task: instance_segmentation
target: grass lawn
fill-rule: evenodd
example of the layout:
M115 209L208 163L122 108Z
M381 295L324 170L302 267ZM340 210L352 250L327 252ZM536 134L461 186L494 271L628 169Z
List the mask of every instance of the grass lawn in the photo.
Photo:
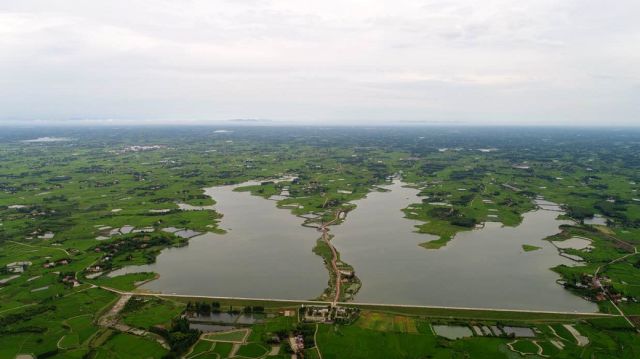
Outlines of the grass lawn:
M362 358L372 359L379 358L418 358L434 351L436 344L436 337L426 334L402 334L365 329L359 326L341 326L323 325L319 327L317 338L317 345L322 353L322 357L326 359L351 358L353 359Z
M263 356L270 350L260 344L256 343L248 343L248 344L241 346L237 352L237 356L245 357L250 358L257 358Z
M130 291L136 288L135 282L136 283L144 281L151 279L155 277L155 273L132 273L111 277L104 276L92 281L96 285L109 287L125 291Z
M93 323L93 315L82 315L66 320L66 322L70 328L73 333L77 334L80 343L83 343L93 335L98 329Z
M154 298L152 299L148 299L141 307L137 308L130 312L123 313L123 319L126 324L136 327L143 328L148 328L155 325L161 325L166 326L170 325L172 319L178 316L182 312L184 305L167 300L163 300Z
M161 358L167 351L154 341L128 334L122 333L116 333L107 340L98 350L95 358L145 359L154 358Z
M206 352L209 352L215 344L209 341L199 340L195 345L192 350L188 357L189 358L199 355Z
M59 345L62 348L67 349L71 349L77 347L80 343L79 339L79 335L76 333L69 333L71 334L67 334L60 340Z
M418 332L415 321L413 318L405 316L393 315L377 312L367 312L362 313L356 324L362 328L380 331L387 331L405 333L416 333Z
M542 355L555 356L559 351L560 350L551 343L552 342L547 341L539 341L537 342L543 349Z
M522 247L525 252L529 252L541 249L541 247L533 245L523 244Z
M518 340L512 344L512 347L516 350L522 353L529 354L536 354L539 350L537 346L532 342L528 340Z
M226 358L230 353L233 347L233 343L223 342L216 342L212 352L218 354L222 358Z
M247 332L248 331L243 329L241 330L236 330L225 332L208 333L203 336L203 338L212 341L235 342L239 343L243 342Z
M349 358L353 359L364 358L370 359L403 358L411 359L428 358L461 358L465 357L476 358L507 358L507 353L500 349L507 341L501 338L489 337L475 337L454 341L435 337L430 330L420 330L420 333L409 333L405 332L372 330L363 328L359 325L343 326L323 325L318 328L317 345L325 359Z

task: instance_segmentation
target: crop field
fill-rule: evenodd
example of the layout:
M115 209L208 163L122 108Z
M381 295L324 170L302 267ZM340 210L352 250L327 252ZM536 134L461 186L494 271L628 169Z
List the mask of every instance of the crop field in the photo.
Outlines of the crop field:
M20 353L46 357L94 358L125 357L124 348L135 348L130 357L179 356L191 351L190 358L227 357L234 349L239 357L260 358L277 346L280 357L290 357L288 336L303 335L308 357L336 358L515 357L508 345L516 338L477 336L451 341L435 335L430 328L432 323L463 325L520 325L536 329L535 339L516 339L514 349L561 358L640 357L636 327L640 322L640 193L640 132L614 132L586 130L446 129L258 128L246 126L221 134L209 128L70 128L8 129L0 134L0 358L13 358ZM191 239L177 235L177 230L224 233L218 225L224 214L210 207L200 210L181 209L184 205L211 206L216 201L204 194L204 188L253 180L264 183L239 189L268 199L287 190L289 196L274 199L276 205L306 219L309 226L332 220L337 212L354 210L354 203L396 175L419 190L420 198L403 210L407 218L417 220L416 232L436 235L436 240L425 239L415 251L444 251L456 241L456 233L475 230L490 221L515 228L541 197L558 204L558 216L568 222L546 239L552 243L578 237L590 240L590 249L558 248L558 253L573 258L576 264L551 267L567 291L597 304L599 311L612 317L585 314L362 305L356 322L316 325L302 323L297 311L301 301L240 300L209 298L220 312L236 312L258 307L269 317L264 322L244 325L238 333L251 330L238 349L223 341L205 342L183 316L189 304L205 299L164 295L126 298L121 292L137 291L141 283L157 278L156 273L139 273L110 277L108 272L132 265L149 264L166 248L188 246ZM315 249L319 261L330 262L333 254L322 240ZM326 265L327 286L318 296L336 291L332 266ZM590 341L581 346L562 324L571 324ZM44 136L71 138L62 142L22 142ZM533 241L522 246L521 252L541 253ZM270 181L285 176L296 179L285 183ZM344 262L342 268L360 270Z
M375 312L364 312L356 323L356 325L363 328L377 331L407 333L416 333L418 332L415 321L413 318L405 316L391 315Z
M219 341L224 342L228 342L241 343L245 341L249 333L247 330L232 330L234 331L210 333L206 334L201 338L208 340L217 342Z
M184 305L180 303L152 298L144 298L134 297L128 302L126 307L122 310L122 318L125 323L133 327L144 328L148 328L157 325L165 327L169 327L171 323L172 319L180 315L184 309Z
M110 337L105 343L101 345L96 354L98 358L104 357L108 358L112 357L138 359L139 358L160 358L166 351L159 345L152 341L140 338L139 337L122 333L117 333Z

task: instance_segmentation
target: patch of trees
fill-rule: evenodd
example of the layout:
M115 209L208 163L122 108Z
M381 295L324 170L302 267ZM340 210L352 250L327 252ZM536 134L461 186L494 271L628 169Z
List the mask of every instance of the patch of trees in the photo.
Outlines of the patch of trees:
M196 169L196 170L182 172L177 175L181 177L182 178L189 178L198 177L202 175L202 171Z
M314 338L315 330L315 326L310 324L300 323L296 326L294 333L296 336L300 334L303 338L305 348L311 348L315 346Z
M94 204L86 208L85 211L90 212L96 211L100 211L108 209L108 204L106 203L97 203L99 204Z
M626 211L625 205L621 205L614 202L603 201L599 201L593 206L597 209L604 215L608 217L615 218L622 220L627 220L627 216L622 212Z
M475 170L470 170L466 171L462 170L456 170L452 171L449 175L449 179L458 181L463 180L481 180L484 173L481 171Z
M321 205L315 206L318 208L331 208L340 206L340 205L344 202L339 199L330 199Z
M28 333L35 334L41 334L47 331L47 327L42 327L31 325L12 329L8 329L6 328L0 329L0 334L5 335L11 335Z
M13 194L17 192L19 189L19 188L14 186L7 182L0 182L0 191L1 191Z
M522 190L523 191L519 192L520 194L526 197L533 198L537 196L537 193L529 190Z
M37 171L32 171L30 174L31 177L38 177L42 176L46 174L49 174L53 171L48 170L35 170Z
M127 301L122 311L124 313L129 312L133 312L142 308L147 303L148 299L139 297L134 297Z
M598 190L605 190L609 189L609 186L606 184L599 183L597 184L589 184L588 186L593 189Z
M198 301L196 302L188 302L186 308L186 312L191 313L196 313L202 315L207 315L211 313L221 313L221 303L214 301L212 302ZM256 313L264 313L264 306L246 306L242 308L242 312L247 314ZM240 311L232 309L234 308L230 306L229 313L240 313Z
M593 209L585 207L579 206L570 205L566 207L566 212L568 216L576 220L581 222L585 219L587 218L591 218L595 215L595 211L593 211Z
M205 200L210 198L206 195L202 194L190 194L183 198L186 200Z
M0 328L5 328L10 325L17 323L21 321L26 321L37 315L42 314L46 312L55 310L57 308L53 305L38 305L38 306L30 308L20 313L9 314L0 318Z
M167 187L167 185L163 184L152 184L152 185L136 187L135 190L144 191L155 191L163 189Z
M373 162L369 162L366 166L368 171L369 171L374 179L378 181L384 180L387 178L388 174L392 172L388 167L386 164L382 163Z
M64 175L59 176L53 177L48 179L47 182L60 182L70 180L72 177Z
M431 162L431 161L424 164L420 167L420 171L422 175L434 175L438 172L443 170L448 167L445 163Z
M104 243L92 248L95 251L98 247L100 252L114 256L121 256L132 253L137 250L153 248L154 247L164 247L179 243L174 240L171 234L160 232L152 232L154 233L139 234L139 233L124 235L109 243ZM159 251L157 249L153 249L144 253L143 255L146 259L148 263L153 263ZM111 266L111 261L105 261L100 264L108 270Z
M589 198L593 195L591 193L585 192L580 192L572 191L568 194L572 197Z
M174 200L170 198L165 197L161 197L159 198L154 198L149 201L157 204L162 203L174 202Z
M104 173L108 171L102 166L98 165L90 165L92 166L78 168L75 172L78 173L93 174L100 173Z
M186 311L190 313L194 313L206 315L210 313L219 313L221 306L219 302L207 302L201 301L203 302L188 302L186 307Z
M510 197L507 197L498 203L498 204L502 206L508 207L512 207L518 204L518 201Z
M471 228L475 226L478 222L475 218L466 216L456 209L447 207L434 207L427 212L431 217L447 221L451 224L457 226Z
M31 175L30 174L29 172L22 172L18 174L0 174L0 178L15 179L19 179L24 178Z
M451 203L455 205L466 206L475 198L475 195L473 194L466 194L452 200L451 199Z
M457 217L450 220L449 220L451 224L462 227L473 228L477 224L477 220L475 218L469 217Z
M186 352L191 346L197 342L201 333L198 329L189 329L189 321L185 318L173 319L171 327L169 330L159 327L152 327L152 331L160 335L166 339L169 344L171 349L170 352L164 355L162 359L169 359L180 358L182 354Z
M264 313L264 307L262 306L245 306L243 309L243 313L249 314L254 313Z
M45 203L65 202L69 200L68 199L66 196L67 195L60 194L62 195L54 195L52 196L44 197L42 201Z

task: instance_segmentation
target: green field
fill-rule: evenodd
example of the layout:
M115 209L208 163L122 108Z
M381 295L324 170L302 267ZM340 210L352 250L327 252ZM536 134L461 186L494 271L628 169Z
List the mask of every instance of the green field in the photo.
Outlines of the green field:
M112 320L142 331L144 336L128 334L103 322L120 295L104 288L133 292L143 282L155 279L155 272L108 277L107 272L127 266L154 263L163 249L188 245L189 240L170 233L170 227L203 232L225 232L217 226L223 214L211 209L195 211L180 210L177 204L210 205L215 201L203 192L205 187L255 180L263 181L288 175L297 177L287 183L266 183L241 189L266 198L288 187L290 196L275 203L295 215L314 215L321 219L307 219L307 226L332 219L338 211L354 210L353 201L362 198L397 174L420 191L420 198L403 210L406 218L417 220L415 231L427 234L415 251L440 251L455 243L457 232L475 230L489 221L516 227L540 197L560 205L559 217L569 221L547 240L555 244L577 236L591 241L590 249L558 249L562 254L583 259L580 265L561 265L553 268L568 291L598 303L601 313L616 314L616 318L584 314L454 309L450 308L359 305L361 316L353 325L319 325L316 343L308 336L309 326L298 323L298 317L282 317L282 310L296 310L301 301L232 300L214 297L221 311L242 310L247 306L264 307L268 321L246 327L252 331L237 355L259 358L273 345L280 345L280 357L288 357L287 345L271 343L274 336L284 340L295 333L304 333L309 358L317 356L316 344L324 358L515 357L507 345L514 338L474 337L451 341L434 336L429 329L432 323L471 325L518 325L534 327L539 332L535 340L547 356L562 358L639 357L637 335L611 302L638 325L640 316L640 256L635 253L640 241L640 131L577 130L436 128L357 129L353 128L255 128L247 125L231 135L216 133L210 128L76 128L2 129L0 138L0 358L12 358L21 353L53 358L160 357L171 351L177 357L191 350L201 358L224 358L232 351L230 343L217 342L211 347L181 317L188 304L202 299L161 296L135 296ZM562 324L573 324L590 342L581 348ZM73 141L33 143L21 141L42 136L69 137ZM327 285L316 297L327 299L335 288L334 276L327 270ZM320 241L315 249L319 261L330 261L328 247ZM528 353L538 349L529 338L513 344ZM535 256L539 246L534 241L521 247L527 256ZM596 269L606 295L592 283ZM588 224L593 215L601 216L603 223ZM232 339L243 340L236 331ZM164 340L169 350L157 343ZM560 350L553 341L564 344Z
M140 338L136 336L119 333L110 338L102 345L101 345L96 354L96 358L129 358L133 359L160 358L167 352L160 345L150 340Z
M247 330L235 330L233 331L223 332L209 333L204 335L203 338L207 340L215 341L232 342L243 342L247 334Z
M169 327L171 320L179 315L184 309L184 305L180 303L152 298L142 298L134 297L125 308L122 313L124 323L134 327L143 328L149 328L155 325L159 325L165 327ZM139 300L142 303L131 304Z

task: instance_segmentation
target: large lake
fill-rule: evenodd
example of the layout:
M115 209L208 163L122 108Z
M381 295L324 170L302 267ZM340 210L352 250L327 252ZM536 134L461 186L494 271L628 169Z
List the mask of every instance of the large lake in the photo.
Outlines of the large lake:
M115 273L142 271L152 271L160 274L160 278L143 285L143 289L168 293L223 296L298 299L310 299L319 296L327 286L328 275L321 258L311 252L321 234L315 229L302 226L303 220L291 214L289 210L276 208L276 202L252 195L248 192L233 191L237 186L220 186L206 189L205 193L216 200L215 210L223 214L219 227L227 231L224 235L209 233L191 239L187 247L163 249L155 264L125 268Z
M548 269L559 264L572 264L570 260L559 256L554 246L541 239L558 232L559 224L566 223L556 219L558 211L538 210L526 213L522 224L517 227L503 227L498 223L487 223L484 229L460 233L446 246L437 250L427 250L417 245L435 237L414 232L418 221L406 219L401 209L420 201L416 190L397 181L387 186L388 192L372 192L367 197L356 202L357 208L349 213L345 222L338 226L332 226L333 242L343 261L353 265L363 285L355 301L362 302L545 310L595 312L596 305L571 294L556 283L558 275ZM311 228L301 227L302 220L290 214L288 210L278 209L275 202L233 190L234 185L208 188L205 192L217 201L215 208L224 215L219 226L229 232L223 235L207 234L191 239L187 247L164 250L153 265L131 267L118 272L153 271L160 274L160 279L144 284L143 289L167 293L294 299L310 299L319 296L327 284L328 274L320 258L311 252L320 233ZM532 244L543 248L530 252L524 252L521 244Z
M357 209L351 212L343 224L331 228L334 245L341 254L341 259L354 267L363 284L356 301L363 302L475 307L593 312L597 310L597 306L570 293L555 282L560 277L549 269L557 265L576 263L558 255L557 249L543 238L559 232L558 225L569 222L557 220L558 212L549 210L537 210L524 214L523 222L518 227L503 227L500 223L488 222L483 229L459 233L446 246L436 250L423 249L417 245L437 237L414 232L414 226L423 222L406 219L401 209L419 201L417 189L405 187L400 181L385 187L390 192L372 192L364 199L356 201ZM523 243L539 246L540 250L525 252L522 248Z

